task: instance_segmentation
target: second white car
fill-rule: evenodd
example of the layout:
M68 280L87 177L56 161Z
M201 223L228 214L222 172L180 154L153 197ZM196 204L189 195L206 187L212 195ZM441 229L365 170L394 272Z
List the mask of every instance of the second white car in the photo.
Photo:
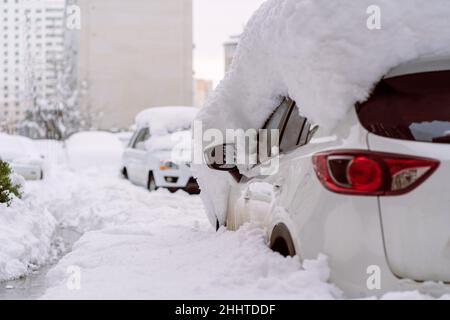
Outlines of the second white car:
M191 146L190 139L190 132L191 124L197 113L198 109L191 107L160 107L146 110L139 114L136 119L136 125L137 129L124 152L122 170L123 176L135 184L147 187L151 192L161 188L166 188L173 192L181 189L195 195L200 192L197 182L192 175L190 163Z

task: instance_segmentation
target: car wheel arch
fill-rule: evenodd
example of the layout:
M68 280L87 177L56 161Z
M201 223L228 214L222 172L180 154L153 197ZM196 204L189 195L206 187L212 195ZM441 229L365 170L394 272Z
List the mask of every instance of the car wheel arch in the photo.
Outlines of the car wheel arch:
M295 257L298 253L296 249L292 235L289 229L285 223L279 223L274 226L270 235L269 247L274 251L279 253L285 257Z

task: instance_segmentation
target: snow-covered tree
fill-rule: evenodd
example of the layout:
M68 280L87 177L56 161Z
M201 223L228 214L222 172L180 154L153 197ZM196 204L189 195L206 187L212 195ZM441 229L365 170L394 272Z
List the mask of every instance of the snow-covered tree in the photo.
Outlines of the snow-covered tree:
M45 70L54 75L54 92L49 95L43 95L39 93L38 82L42 72L38 63L34 60L34 56L29 51L26 59L25 76L26 89L25 98L30 103L25 113L25 119L18 126L19 133L35 138L41 138L63 140L72 134L87 127L87 122L84 118L80 110L80 95L84 92L79 87L77 79L77 59L78 51L76 38L73 33L77 31L64 28L64 45L65 49L62 53L56 52L46 57L45 66Z

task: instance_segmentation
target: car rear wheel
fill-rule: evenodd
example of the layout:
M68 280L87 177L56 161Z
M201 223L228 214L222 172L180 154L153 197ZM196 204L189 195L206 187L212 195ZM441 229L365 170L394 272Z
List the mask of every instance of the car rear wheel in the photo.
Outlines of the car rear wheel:
M148 186L148 190L151 192L158 190L158 188L155 181L154 176L152 172L149 173Z
M41 170L40 175L40 180L43 180L44 178L44 174L43 170Z
M270 247L273 251L280 253L283 257L295 257L296 253L295 247L292 238L288 229L285 224L277 224L274 229L271 236Z

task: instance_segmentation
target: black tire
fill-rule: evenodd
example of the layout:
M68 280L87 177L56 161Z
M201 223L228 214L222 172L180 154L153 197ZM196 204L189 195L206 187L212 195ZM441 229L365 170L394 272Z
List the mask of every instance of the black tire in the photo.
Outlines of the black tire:
M192 177L191 177L187 184L187 185L183 190L189 194L192 195L199 195L201 192L200 188L196 179Z
M168 189L171 194L172 192L172 194L177 192L177 191L181 189L177 188L169 188L171 187L167 188Z
M40 175L40 180L43 180L44 178L44 173L42 169Z
M152 172L149 173L148 183L147 187L150 192L153 192L158 190L158 188L155 181L154 176Z
M220 224L219 220L217 218L216 220L216 232L219 231L220 227L221 227Z
M124 167L122 170L122 176L127 180L128 180L128 176L127 169Z
M295 257L296 253L295 247L290 233L286 225L282 224L277 224L272 232L270 244L270 248L274 251L279 253L285 257Z

